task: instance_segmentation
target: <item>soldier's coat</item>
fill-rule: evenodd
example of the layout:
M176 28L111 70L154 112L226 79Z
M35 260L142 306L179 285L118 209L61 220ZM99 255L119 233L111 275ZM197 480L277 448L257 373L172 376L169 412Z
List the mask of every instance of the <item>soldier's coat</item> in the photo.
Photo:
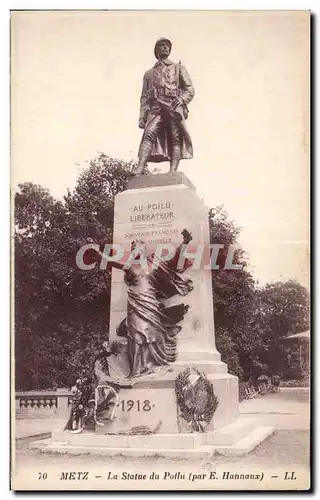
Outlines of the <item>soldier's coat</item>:
M188 73L183 65L175 63L168 59L158 62L144 74L142 90L140 101L140 119L144 120L146 124L145 130L140 144L139 155L143 146L145 136L156 118L160 114L167 117L165 123L157 137L148 161L155 162L170 161L170 119L175 120L179 125L181 136L181 159L189 159L193 157L193 149L191 139L186 126L186 120L188 113L187 107L194 96L194 90L192 82ZM177 96L181 97L183 101L183 106L173 109L171 102Z

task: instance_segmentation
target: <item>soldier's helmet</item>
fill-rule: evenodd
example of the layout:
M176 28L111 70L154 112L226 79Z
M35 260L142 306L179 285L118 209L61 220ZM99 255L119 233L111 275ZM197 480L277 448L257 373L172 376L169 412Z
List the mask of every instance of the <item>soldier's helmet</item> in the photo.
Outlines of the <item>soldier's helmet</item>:
M171 53L172 43L170 39L162 37L157 40L154 49L154 53L156 58L158 58L158 46L163 42L167 42L170 46L170 51Z

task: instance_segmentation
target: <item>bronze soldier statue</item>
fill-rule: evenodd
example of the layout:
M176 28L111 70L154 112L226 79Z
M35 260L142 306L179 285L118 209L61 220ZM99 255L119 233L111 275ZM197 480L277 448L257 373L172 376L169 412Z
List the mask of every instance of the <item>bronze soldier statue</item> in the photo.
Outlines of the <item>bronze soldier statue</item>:
M186 120L188 116L188 105L194 96L194 89L190 78L186 69L180 63L174 63L168 59L171 51L172 43L166 38L160 38L155 45L154 54L158 60L154 66L145 73L143 80L143 85L140 102L140 112L139 125L144 131L139 150L139 163L136 175L141 174L148 161L155 162L170 161L170 171L177 171L180 160L192 158L193 154L191 139L186 127Z

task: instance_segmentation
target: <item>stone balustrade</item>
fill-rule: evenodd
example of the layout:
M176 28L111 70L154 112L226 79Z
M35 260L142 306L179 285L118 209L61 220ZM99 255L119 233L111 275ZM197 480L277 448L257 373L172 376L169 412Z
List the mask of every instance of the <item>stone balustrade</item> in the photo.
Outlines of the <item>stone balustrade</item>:
M44 390L22 391L17 391L15 394L15 405L16 415L19 419L19 416L23 417L29 415L35 418L67 413L71 402L72 396L70 389L57 389L55 390Z

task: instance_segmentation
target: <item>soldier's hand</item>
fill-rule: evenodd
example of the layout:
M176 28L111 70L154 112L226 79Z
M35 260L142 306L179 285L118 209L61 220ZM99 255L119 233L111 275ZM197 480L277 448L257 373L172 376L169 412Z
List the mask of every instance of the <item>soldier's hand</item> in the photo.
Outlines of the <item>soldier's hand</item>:
M173 99L172 104L173 108L175 108L182 105L183 103L183 101L181 97L177 97Z
M138 125L140 129L144 129L145 127L145 121L143 119L139 119L139 121Z

